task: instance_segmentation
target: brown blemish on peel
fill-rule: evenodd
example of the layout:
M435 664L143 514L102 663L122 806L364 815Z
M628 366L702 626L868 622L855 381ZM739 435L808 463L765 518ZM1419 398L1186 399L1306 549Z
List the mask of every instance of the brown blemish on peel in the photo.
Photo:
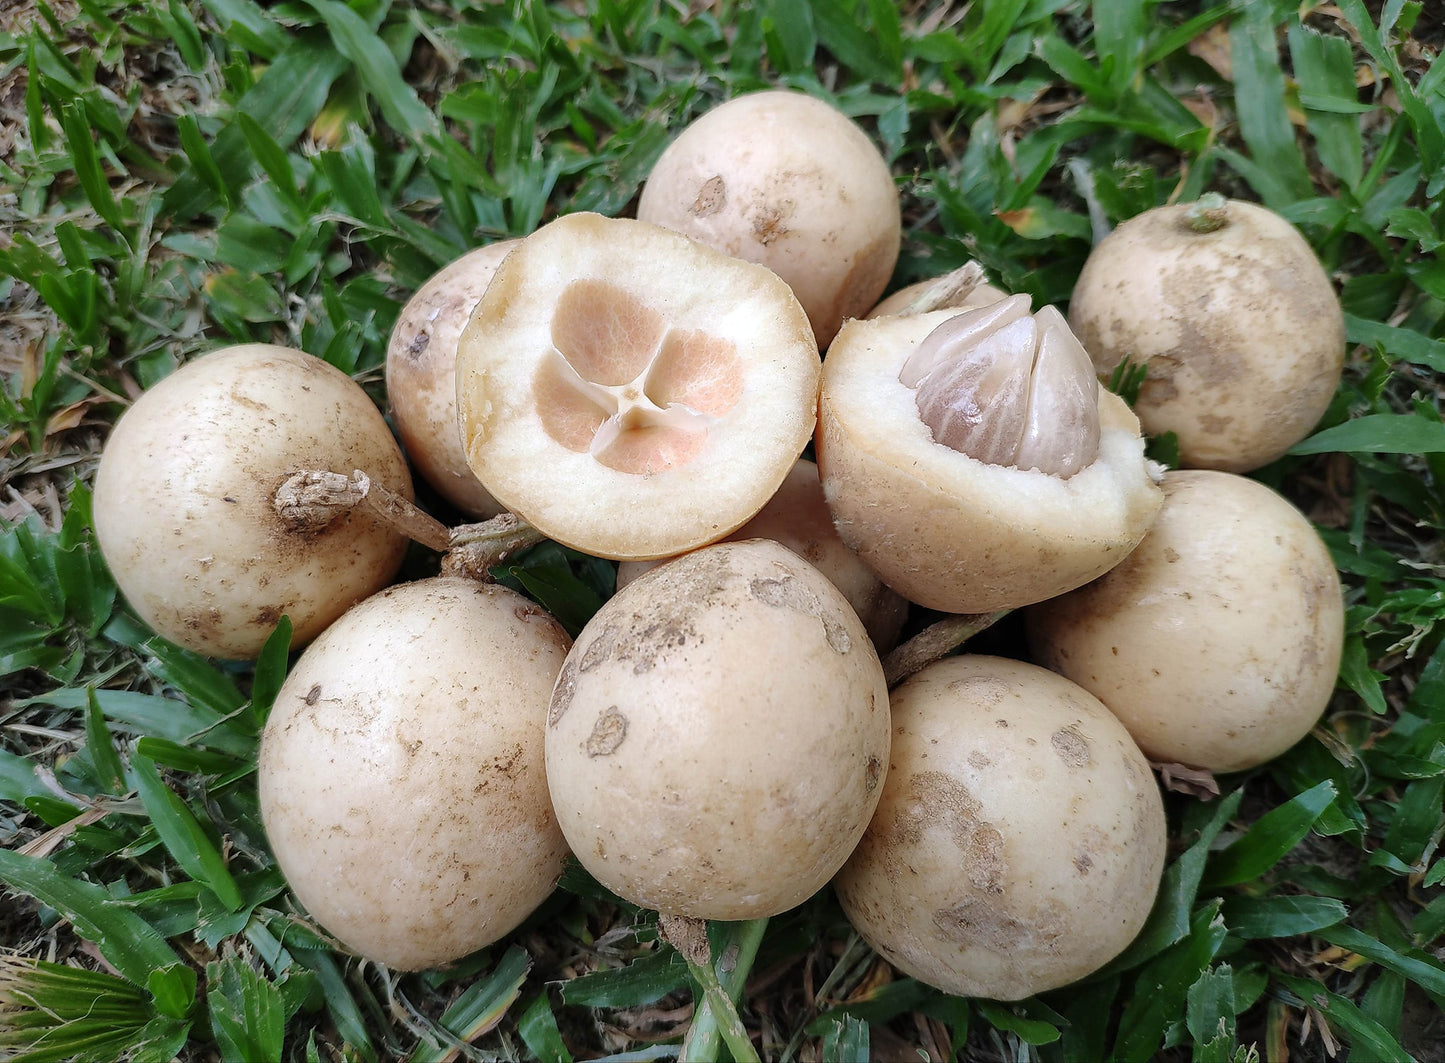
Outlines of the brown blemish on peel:
M573 660L568 658L559 676L550 702L547 722L549 727L557 724L568 710L575 695L577 667Z
M831 649L840 654L846 654L851 648L851 639L845 628L829 615L823 604L812 591L800 583L790 573L775 579L754 578L749 583L749 592L756 600L773 607L797 609L817 618L823 626L826 641Z
M721 175L714 175L701 185L696 198L689 211L696 218L708 217L717 213L725 207L727 200L726 182Z
M628 724L627 717L614 705L606 709L598 718L585 744L585 750L589 759L613 754L622 744L626 737Z
M1070 725L1051 734L1050 742L1055 751L1064 762L1071 767L1078 768L1088 766L1092 760L1089 741L1076 726Z

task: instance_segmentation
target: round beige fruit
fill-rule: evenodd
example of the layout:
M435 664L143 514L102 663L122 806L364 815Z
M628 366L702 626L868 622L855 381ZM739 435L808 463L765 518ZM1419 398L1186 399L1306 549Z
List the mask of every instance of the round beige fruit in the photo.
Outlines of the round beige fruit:
M778 491L754 518L727 538L734 540L757 538L774 540L794 551L824 574L843 594L863 622L880 653L892 647L907 616L907 602L880 581L876 574L839 538L823 494L816 464L800 458ZM661 562L623 562L618 566L617 585L619 589Z
M503 511L468 467L457 422L456 383L457 346L460 334L500 263L519 241L505 240L470 251L435 273L405 304L389 338L385 370L387 395L396 430L408 458L425 480L461 512L480 521Z
M892 692L893 746L887 780L876 814L858 848L834 882L848 919L875 950L901 971L951 994L1018 1000L1083 978L1116 957L1136 936L1151 910L1165 861L1167 837L1162 801L1147 762L1118 721L1086 691L1042 668L1001 658L960 656L930 664Z
M1095 578L1128 554L1150 524L1161 500L1134 416L1120 398L1097 387L1087 358L1052 307L1029 317L1025 295L980 308L848 322L834 343L825 362L816 451L825 494L842 539L892 587L915 603L948 612L974 613L1014 607L1054 596Z
M806 310L820 346L826 347L845 319L866 314L886 288L898 256L901 231L899 197L887 164L865 132L832 105L800 92L779 90L744 95L718 106L689 125L662 154L646 181L638 205L637 218L680 232L725 253L767 266L789 284Z
M277 487L302 470L365 471L374 481L410 499L412 488L405 461L380 412L357 383L320 358L283 347L249 344L221 349L193 360L149 389L120 418L106 443L94 484L94 520L99 545L119 587L142 620L165 637L199 653L225 658L254 659L283 614L293 623L293 647L305 644L351 605L388 584L403 561L406 539L357 509L321 530L298 531L285 524L272 504Z
M288 675L267 721L259 755L258 782L263 825L285 879L312 917L354 952L405 971L432 967L461 958L510 932L552 892L567 852L549 805L543 761L543 728L551 689L569 646L567 634L544 610L509 589L458 578L437 578L390 588L353 608L311 645Z
M1331 402L1341 379L1345 346L1343 313L1329 278L1307 242L1285 219L1254 203L1230 201L1210 212L1192 204L1156 208L1123 223L1095 248L1087 260L1072 295L1069 321L1105 378L1125 359L1148 370L1134 407L1147 434L1176 433L1184 466L1245 472L1273 461L1310 433ZM1219 226L1200 232L1196 224Z
M525 239L502 263L459 340L457 407L470 468L501 503L552 539L589 554L616 560L667 557L719 539L750 519L777 490L814 428L820 363L807 318L786 285L765 268L727 256L647 223L583 213L561 217Z
M1125 561L1096 582L1028 611L1027 626L1035 659L1092 691L1119 717L1151 759L1222 772L1242 770L1275 758L1306 735L1327 707L1340 666L1344 632L1342 588L1327 547L1303 515L1269 487L1235 474L1202 470L1170 472L1164 479L1165 502L1151 531Z
M609 600L578 636L553 693L546 738L547 779L559 823L575 855L598 881L628 901L672 915L735 920L773 916L802 902L824 886L855 846L876 804L888 755L889 729L886 683L876 654L857 616L830 582L794 553L770 540L706 546L646 573Z

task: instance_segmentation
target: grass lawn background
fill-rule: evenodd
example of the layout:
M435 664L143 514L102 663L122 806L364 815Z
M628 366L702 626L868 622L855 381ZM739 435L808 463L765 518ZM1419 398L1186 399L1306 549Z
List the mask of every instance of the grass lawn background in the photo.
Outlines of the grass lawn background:
M87 485L108 428L125 404L193 354L255 339L303 348L354 374L378 399L385 342L403 300L435 270L473 245L525 234L561 212L629 213L651 163L683 124L727 97L766 86L793 86L831 101L862 123L888 158L903 197L906 242L893 287L977 259L1000 286L1063 306L1089 248L1113 225L1150 207L1215 191L1265 203L1297 224L1342 293L1350 344L1345 379L1318 435L1255 476L1295 500L1325 536L1347 587L1347 647L1335 699L1316 731L1280 760L1222 782L1214 801L1170 793L1171 862L1155 913L1139 940L1103 977L1014 1006L949 997L897 975L851 932L828 892L766 926L737 1009L765 1058L1018 1060L1445 1059L1445 862L1438 854L1445 800L1445 555L1445 427L1441 418L1445 140L1445 27L1435 2L1027 0L900 5L879 0L537 3L197 0L11 2L0 5L0 840L0 1050L30 1058L270 1059L671 1058L688 1028L696 982L648 915L620 904L575 869L544 908L508 939L445 971L403 976L349 957L298 918L260 832L252 777L258 722L287 662L279 643L252 669L203 660L155 638L128 613L91 542ZM609 572L542 546L520 565L557 577L543 604L574 611L605 590ZM406 574L428 574L436 558L415 550ZM720 956L744 931L713 927Z

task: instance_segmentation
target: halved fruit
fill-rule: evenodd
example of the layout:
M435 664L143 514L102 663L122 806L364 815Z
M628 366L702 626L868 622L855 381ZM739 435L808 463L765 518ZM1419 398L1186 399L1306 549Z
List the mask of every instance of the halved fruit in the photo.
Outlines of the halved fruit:
M1051 307L1029 317L1023 296L982 308L848 322L830 348L823 380L816 451L825 494L842 539L893 588L915 603L947 612L972 613L1017 607L1063 593L1102 574L1128 554L1145 534L1162 500L1147 460L1137 420L1121 398L1094 386L1087 358Z
M750 519L776 491L813 432L821 364L808 319L787 285L763 267L734 259L648 223L578 213L556 220L526 239L500 266L460 340L457 373L459 417L468 463L487 489L513 512L556 541L593 555L620 560L670 556L719 539Z

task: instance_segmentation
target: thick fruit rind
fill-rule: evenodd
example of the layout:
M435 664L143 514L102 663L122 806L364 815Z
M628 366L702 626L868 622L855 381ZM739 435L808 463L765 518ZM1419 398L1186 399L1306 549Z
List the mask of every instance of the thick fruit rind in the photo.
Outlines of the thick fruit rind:
M834 342L825 365L816 448L825 494L842 538L893 588L917 604L949 612L985 612L1024 605L1063 593L1102 574L1127 555L1145 534L1162 497L1150 474L1136 418L1122 400L1101 388L1099 454L1095 461L1068 478L980 462L934 441L915 404L914 391L900 383L898 373L908 356L932 329L957 311L942 311L910 317L887 317L848 323Z
M717 540L750 519L775 492L813 432L820 364L807 317L785 284L767 269L726 256L654 225L584 213L561 217L530 236L502 263L459 341L457 407L470 468L501 503L552 539L589 554L618 560L669 556Z

